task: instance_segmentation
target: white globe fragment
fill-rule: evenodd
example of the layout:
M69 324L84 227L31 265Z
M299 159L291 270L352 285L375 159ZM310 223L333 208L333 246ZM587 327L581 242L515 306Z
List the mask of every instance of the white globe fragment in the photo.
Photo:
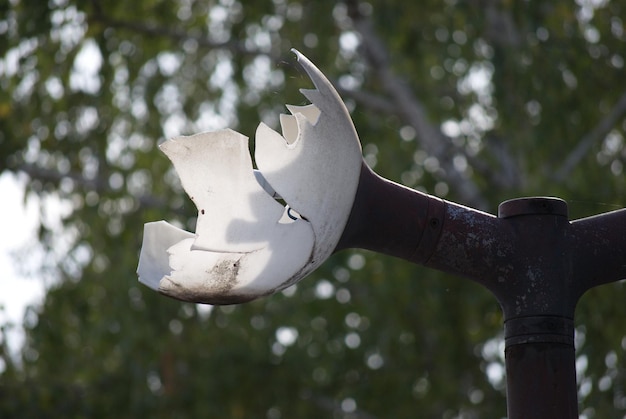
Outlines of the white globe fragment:
M293 208L313 225L315 240L313 259L313 270L332 253L341 237L349 216L357 189L362 160L361 145L347 108L330 82L307 58L297 51L293 50L300 64L310 77L316 89L300 91L313 104L302 107L287 105L292 115L281 115L281 122L284 138L262 122L257 129L255 158L258 168L272 188Z
M186 301L214 304L229 304L245 302L283 289L303 278L322 263L334 250L346 225L357 189L362 160L359 140L347 110L339 96L330 83L312 63L298 52L294 51L301 65L314 83L316 89L300 91L313 103L307 106L286 106L292 115L281 115L282 136L262 123L257 129L255 158L259 171L253 169L246 137L231 130L224 130L171 139L161 145L161 149L169 157L181 179L183 187L198 209L198 219L195 234L177 228L163 221L146 224L138 269L140 282L166 295ZM282 197L289 207L282 206L275 198Z
M138 268L139 280L150 287L172 297L187 301L221 304L246 301L275 291L280 284L275 280L296 275L311 257L314 239L312 225L301 219L284 221L285 208L271 197L258 182L253 171L246 137L231 130L220 131L176 138L163 143L160 148L169 157L181 179L181 184L199 210L195 234L186 232L164 222L146 224L144 230L144 242Z

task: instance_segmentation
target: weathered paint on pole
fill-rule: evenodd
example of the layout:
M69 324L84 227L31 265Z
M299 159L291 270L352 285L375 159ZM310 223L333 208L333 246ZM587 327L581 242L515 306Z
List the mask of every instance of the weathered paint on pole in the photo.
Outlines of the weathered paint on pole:
M489 289L500 303L504 316L508 418L578 418L574 338L574 311L579 298L590 288L626 278L626 209L569 222L566 202L557 198L541 197L515 199L502 203L496 216L418 192L381 178L363 165L358 190L347 226L336 250L352 247L363 248L387 254L470 279Z

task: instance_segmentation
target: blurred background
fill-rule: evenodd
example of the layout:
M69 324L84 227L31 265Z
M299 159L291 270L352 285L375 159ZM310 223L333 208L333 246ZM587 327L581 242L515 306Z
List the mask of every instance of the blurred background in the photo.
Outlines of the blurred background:
M276 128L285 103L306 104L298 89L312 87L289 51L295 47L309 57L334 83L347 104L362 142L365 159L378 173L407 186L495 214L500 201L520 196L551 195L567 200L572 219L621 208L626 204L625 148L626 112L626 3L614 0L499 1L495 0L383 1L239 0L0 0L0 154L3 273L0 279L0 417L309 418L496 418L505 416L502 316L494 297L474 283L370 252L353 250L337 253L307 279L279 294L240 306L215 307L176 302L139 285L135 274L144 222L164 219L193 230L196 210L183 191L171 165L155 145L173 136L229 127L253 138L260 120ZM579 303L576 320L577 374L582 418L624 417L626 413L626 288L621 282L589 291ZM29 304L16 320L5 312L16 304Z

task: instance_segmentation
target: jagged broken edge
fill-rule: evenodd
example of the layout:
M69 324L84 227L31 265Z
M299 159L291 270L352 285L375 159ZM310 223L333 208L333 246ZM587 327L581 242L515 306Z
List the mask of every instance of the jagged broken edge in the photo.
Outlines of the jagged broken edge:
M323 113L330 114L329 109L323 109L319 106L325 103L321 96L329 97L331 101L338 103L345 113L346 119L349 123L356 134L357 132L350 115L342 99L332 84L328 79L308 58L296 49L292 47L291 52L295 54L299 65L305 71L315 87L315 89L300 89L299 91L313 104ZM358 148L361 149L361 145L358 141Z

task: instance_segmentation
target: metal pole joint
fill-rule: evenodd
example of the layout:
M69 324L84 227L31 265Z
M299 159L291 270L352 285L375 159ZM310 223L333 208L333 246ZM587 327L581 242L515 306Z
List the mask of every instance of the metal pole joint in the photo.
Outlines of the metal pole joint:
M574 322L571 318L556 316L529 316L507 319L504 324L505 344L506 347L523 344L546 343L554 343L574 346Z

